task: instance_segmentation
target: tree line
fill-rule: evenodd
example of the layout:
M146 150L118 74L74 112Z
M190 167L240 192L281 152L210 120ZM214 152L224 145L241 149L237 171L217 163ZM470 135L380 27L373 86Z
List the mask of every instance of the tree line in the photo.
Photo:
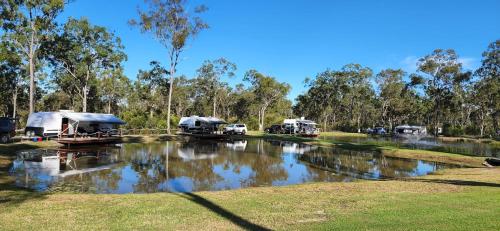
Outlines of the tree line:
M327 70L318 74L314 79L305 81L310 89L304 94L299 96L293 108L295 114L302 115L320 121L324 129L336 129L348 131L359 131L364 128L382 126L392 130L395 126L403 124L426 125L432 133L437 134L440 127L445 135L498 135L500 111L500 78L499 74L500 66L500 39L491 43L483 54L481 66L476 71L464 70L457 53L452 49L438 49L418 60L416 73L407 73L400 69L385 69L376 74L369 68L358 64L349 64L338 70Z
M237 65L229 60L220 58L201 63L194 76L186 76L176 70L187 44L195 39L198 34L210 27L200 16L209 9L203 5L195 7L190 11L186 9L187 0L147 0L145 8L138 9L138 17L130 20L129 25L152 37L167 49L166 60L152 60L149 67L139 71L135 77L124 75L123 64L127 57L119 37L107 28L93 24L86 18L68 18L64 23L58 24L56 18L68 3L63 0L0 0L0 37L0 115L19 117L21 127L29 114L36 111L54 111L65 109L86 112L100 112L117 114L126 121L129 128L165 128L169 130L183 116L195 115L220 117L230 122L245 122L250 128L262 130L270 124L281 123L284 118L303 116L317 121L324 130L360 131L367 127L382 126L390 129L399 124L413 124L426 125L434 133L441 127L447 135L493 135L499 130L500 102L499 52L500 40L492 42L483 54L481 67L473 71L464 69L455 50L438 49L418 60L416 73L407 73L400 69L385 69L376 74L370 68L357 64L349 64L338 70L328 69L305 81L308 91L297 97L294 106L287 96L292 86L256 70L247 70L243 76L236 76ZM227 78L240 78L243 82L232 87L226 82Z

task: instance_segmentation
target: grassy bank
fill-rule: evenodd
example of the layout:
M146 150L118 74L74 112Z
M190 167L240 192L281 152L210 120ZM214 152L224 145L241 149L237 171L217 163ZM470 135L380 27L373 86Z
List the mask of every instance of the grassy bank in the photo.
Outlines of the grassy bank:
M352 183L317 183L280 187L266 187L227 191L178 194L164 193L117 195L73 194L47 194L8 189L0 191L0 222L2 230L47 229L68 230L109 229L120 230L124 229L229 230L248 228L255 229L326 229L355 230L364 229L389 230L500 230L500 212L500 169L472 168L469 169L450 169L435 175L409 179L382 181L360 181Z

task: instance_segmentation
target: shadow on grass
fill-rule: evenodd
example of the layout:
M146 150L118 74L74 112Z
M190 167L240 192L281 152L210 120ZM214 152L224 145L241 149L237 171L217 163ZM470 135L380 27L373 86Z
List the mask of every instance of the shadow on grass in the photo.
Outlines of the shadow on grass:
M495 183L479 181L461 180L449 179L429 179L415 178L410 177L406 178L387 178L377 179L377 181L399 181L414 182L433 183L444 184L448 184L462 186L471 186L492 187L500 187L500 183Z
M271 230L267 228L251 222L225 209L202 197L192 193L186 192L188 193L177 194L184 198L194 202L198 204L227 219L236 225L244 229L249 230Z
M29 189L21 188L14 186L14 182L8 182L0 184L0 207L3 206L13 206L18 205L28 200L41 199L45 198L46 194L37 192L33 190Z
M474 186L493 187L500 187L500 184L496 183L485 182L477 181L459 180L455 180L435 179L422 179L416 178L414 179L409 178L403 180L406 181L421 182L430 183L449 184L463 186Z

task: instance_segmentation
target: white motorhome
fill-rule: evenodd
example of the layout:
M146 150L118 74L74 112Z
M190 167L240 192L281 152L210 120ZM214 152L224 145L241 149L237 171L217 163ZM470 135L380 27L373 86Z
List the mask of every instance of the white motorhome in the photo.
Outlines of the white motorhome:
M82 113L70 111L64 111L62 110L58 112L41 112L33 113L29 116L25 130L25 134L28 136L40 136L45 137L61 135L73 135L76 133L83 133L90 135L99 132L111 133L118 125L126 124L121 120L112 114L90 113Z
M188 117L182 117L179 122L178 126L181 132L188 133L212 133L217 131L218 130L218 126L224 124L228 124L223 120L218 118L212 117L207 117L192 116Z

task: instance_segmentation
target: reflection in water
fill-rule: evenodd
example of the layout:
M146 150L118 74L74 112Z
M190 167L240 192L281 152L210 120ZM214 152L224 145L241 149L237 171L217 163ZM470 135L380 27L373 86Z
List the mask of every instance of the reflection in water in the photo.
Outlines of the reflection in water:
M414 160L385 157L377 153L325 148L289 142L254 139L226 142L205 141L189 142L169 142L146 144L125 144L114 146L71 149L72 150L55 150L20 152L11 169L11 174L16 177L16 185L31 188L41 191L52 190L105 193L146 193L162 191L181 192L219 190L261 186L298 184L306 182L351 181L356 178L374 179L423 175L443 167L434 163Z

